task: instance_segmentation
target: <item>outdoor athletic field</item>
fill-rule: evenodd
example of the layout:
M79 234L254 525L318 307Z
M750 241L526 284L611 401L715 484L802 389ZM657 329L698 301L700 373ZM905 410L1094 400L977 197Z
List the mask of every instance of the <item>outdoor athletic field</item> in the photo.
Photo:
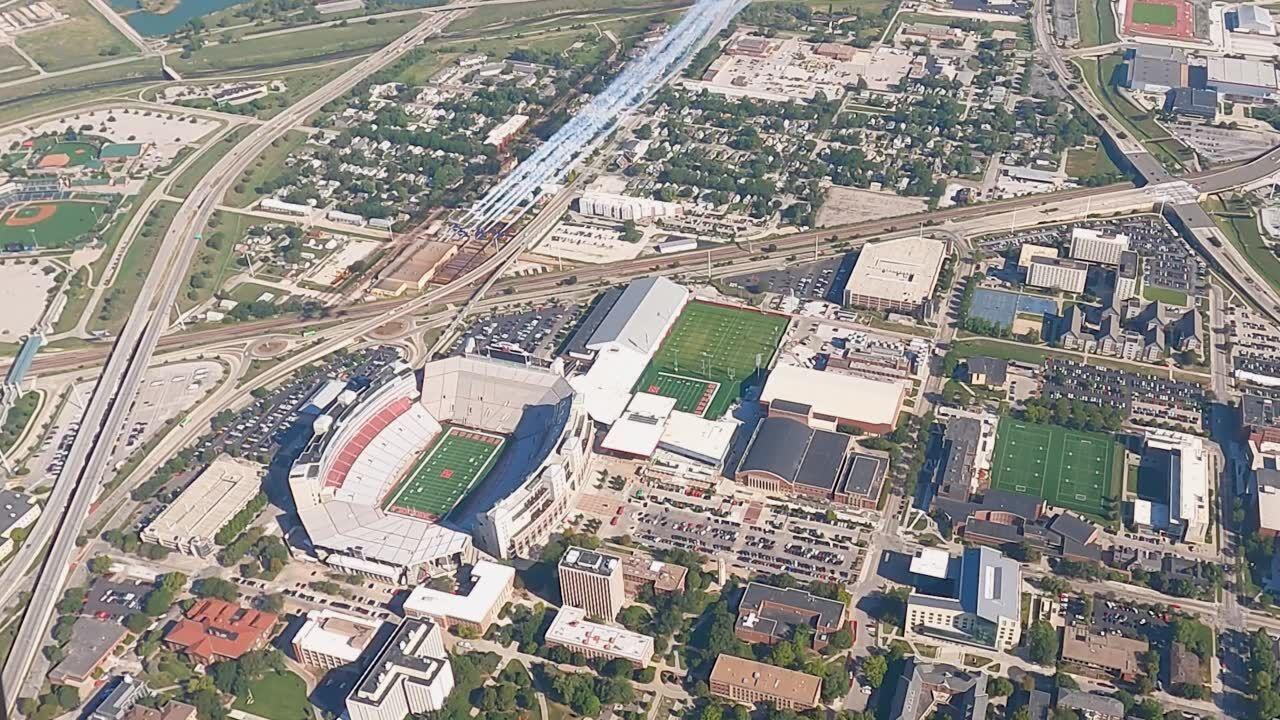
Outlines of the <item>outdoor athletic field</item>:
M1004 416L999 425L993 459L991 487L1041 497L1050 504L1099 518L1105 518L1115 496L1116 463L1119 457L1114 439L1102 434L1071 430L1057 426L1028 423Z
M44 248L60 248L72 245L96 228L107 206L101 203L63 201L51 203L33 203L20 206L16 209L4 211L0 216L0 246L9 244L34 245Z
M742 393L744 383L770 364L789 321L786 317L760 311L694 301L685 307L637 384L635 391L652 392L677 399L677 409L701 414L710 418L720 418ZM708 381L717 384L710 398L704 398L706 384L697 381Z
M1177 22L1178 16L1176 7L1172 5L1144 2L1136 2L1132 11L1132 19L1135 23L1166 26L1174 26Z
M504 441L501 437L454 427L443 432L425 455L393 494L389 509L424 518L433 519L446 515L486 474L500 453Z
M62 141L54 144L49 148L46 154L65 154L68 158L67 166L82 166L97 158L98 150L96 146L88 142L72 141Z

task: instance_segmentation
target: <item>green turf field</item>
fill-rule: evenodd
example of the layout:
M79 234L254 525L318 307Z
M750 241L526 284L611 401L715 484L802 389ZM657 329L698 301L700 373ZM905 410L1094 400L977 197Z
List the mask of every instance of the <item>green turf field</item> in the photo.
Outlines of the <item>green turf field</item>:
M1034 424L1005 417L1000 420L993 460L991 487L1041 497L1051 505L1076 511L1097 518L1105 518L1117 494L1115 487L1117 452L1115 439L1103 434L1071 430L1058 426Z
M444 516L483 478L501 451L503 440L497 436L472 437L477 434L461 428L446 428L423 458L392 495L387 507L434 518Z
M677 409L685 410L680 403L691 403L695 409L704 390L695 382L703 379L720 384L712 399L705 404L702 416L719 419L741 394L745 383L757 374L757 368L768 368L789 321L786 317L754 310L693 301L686 306L636 385L635 391L650 391L654 387L661 395L678 398Z
M96 228L107 206L102 203L62 201L54 204L55 209L52 215L34 224L25 224L49 203L26 205L15 211L7 212L0 216L0 246L13 243L20 244L33 244L42 248L61 248L77 244L82 238Z
M663 372L656 375L647 387L641 388L646 392L676 399L675 410L703 415L719 386L714 382L672 374Z
M65 154L70 158L69 167L81 166L97 158L98 150L96 146L88 142L72 141L62 141L54 144L48 149L47 154Z
M1176 6L1154 3L1137 2L1133 7L1131 18L1136 23L1174 27L1177 21L1177 10Z

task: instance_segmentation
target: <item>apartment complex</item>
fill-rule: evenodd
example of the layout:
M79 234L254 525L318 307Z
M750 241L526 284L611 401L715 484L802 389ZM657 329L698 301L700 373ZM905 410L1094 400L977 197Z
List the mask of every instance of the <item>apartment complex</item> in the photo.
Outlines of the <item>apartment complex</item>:
M406 716L433 713L441 709L454 685L454 678L439 626L427 620L406 619L378 652L376 657L348 695L345 704L351 720L403 720Z
M817 706L820 701L821 679L813 675L729 655L721 654L717 659L709 678L709 685L712 695L738 703L749 704L768 702L781 710L806 710Z
M1085 263L1070 259L1037 257L1030 263L1027 276L1027 286L1055 289L1078 294L1084 291L1087 279L1088 267Z
M583 609L587 618L613 620L624 605L626 596L623 563L619 557L574 546L566 551L559 564L558 573L563 605Z
M1070 257L1078 260L1114 266L1120 265L1123 253L1130 250L1129 237L1124 234L1109 234L1098 230L1078 227L1072 229Z

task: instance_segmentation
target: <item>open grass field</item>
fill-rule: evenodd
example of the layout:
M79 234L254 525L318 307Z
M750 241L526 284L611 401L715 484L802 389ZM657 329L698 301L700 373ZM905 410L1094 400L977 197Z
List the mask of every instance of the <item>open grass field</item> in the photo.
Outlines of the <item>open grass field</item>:
M437 518L446 515L487 473L501 452L504 442L501 437L455 427L447 427L419 463L392 494L388 509L422 517Z
M125 63L59 75L32 78L25 82L13 84L0 88L0 122L5 124L55 111L60 112L68 108L104 98L108 96L116 97L138 92L150 82L163 81L159 58L141 58Z
M1227 212L1220 197L1213 197L1205 206L1230 243L1237 248L1272 287L1280 291L1280 261L1260 233L1257 217L1250 210L1246 212Z
M990 487L1040 497L1052 505L1072 510L1096 518L1104 518L1118 493L1115 484L1119 474L1115 463L1123 456L1118 455L1115 440L1107 435L1072 430L1053 425L1037 425L1006 417L999 421Z
M681 376L663 372L654 377L648 387L641 388L646 392L676 399L675 410L702 415L719 388L719 383Z
M268 671L259 679L248 683L248 693L236 698L232 705L233 709L269 720L310 720L313 716L309 708L306 685L302 678L291 672L282 672Z
M253 164L242 174L228 191L225 197L226 204L238 207L246 207L253 203L259 196L256 188L268 180L275 178L281 171L287 156L306 142L307 133L292 130L273 142Z
M0 81L10 81L38 74L36 70L19 54L10 46L0 46Z
M1151 301L1158 301L1170 305L1185 307L1188 305L1189 300L1186 294L1176 290L1148 285L1143 287L1142 294L1144 299Z
M50 4L69 16L69 20L48 27L16 36L17 46L28 54L46 71L64 70L137 53L137 49L85 0L49 0Z
M11 244L32 244L41 248L60 248L72 246L97 227L106 210L106 205L102 203L74 201L62 201L53 203L32 203L4 212L0 217L0 246Z
M712 398L703 404L705 417L719 418L742 393L745 382L759 375L759 369L768 367L789 322L785 317L759 311L693 301L686 306L638 382L635 389L645 391L657 386L660 394L681 399L696 392L688 384L659 376L677 376L685 379L711 381L719 384ZM678 391L680 395L667 395Z
M1177 21L1177 11L1175 6L1153 3L1138 2L1133 5L1132 16L1133 20L1138 23L1168 26L1173 26Z
M193 53L187 58L174 58L169 61L177 71L226 70L245 68L274 67L303 60L336 59L353 53L382 47L413 28L419 20L415 17L406 16L373 22L361 21L338 25L246 37L227 44L210 44Z
M1115 176L1120 175L1120 171L1100 143L1089 147L1072 148L1068 150L1066 169L1067 174L1073 178L1083 179L1092 177Z
M90 331L105 330L117 333L123 325L139 293L142 285L151 275L152 265L164 234L176 214L178 203L164 201L156 204L143 222L141 230L130 242L110 287L104 294L87 326Z
M66 166L73 167L83 166L96 158L98 151L96 146L91 143L76 141L63 141L52 144L47 150L47 154L65 154L69 160Z
M178 300L179 309L183 311L203 303L219 290L227 279L238 269L231 256L236 242L244 237L248 228L254 224L253 219L243 215L218 211L211 218L211 229L205 232L189 270L186 286Z
M1081 47L1090 47L1118 42L1115 16L1112 10L1111 0L1077 0L1077 20L1079 28Z

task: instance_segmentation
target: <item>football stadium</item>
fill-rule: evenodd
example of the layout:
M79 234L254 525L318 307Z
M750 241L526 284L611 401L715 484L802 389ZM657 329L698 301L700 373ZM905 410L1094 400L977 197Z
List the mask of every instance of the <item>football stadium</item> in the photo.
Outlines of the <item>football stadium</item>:
M543 369L465 355L432 362L415 372L404 366L338 394L313 420L313 437L290 471L290 485L298 513L317 555L332 567L410 585L473 560L476 546L497 557L520 555L545 541L547 534L564 520L589 452L590 428L580 400L557 368Z

